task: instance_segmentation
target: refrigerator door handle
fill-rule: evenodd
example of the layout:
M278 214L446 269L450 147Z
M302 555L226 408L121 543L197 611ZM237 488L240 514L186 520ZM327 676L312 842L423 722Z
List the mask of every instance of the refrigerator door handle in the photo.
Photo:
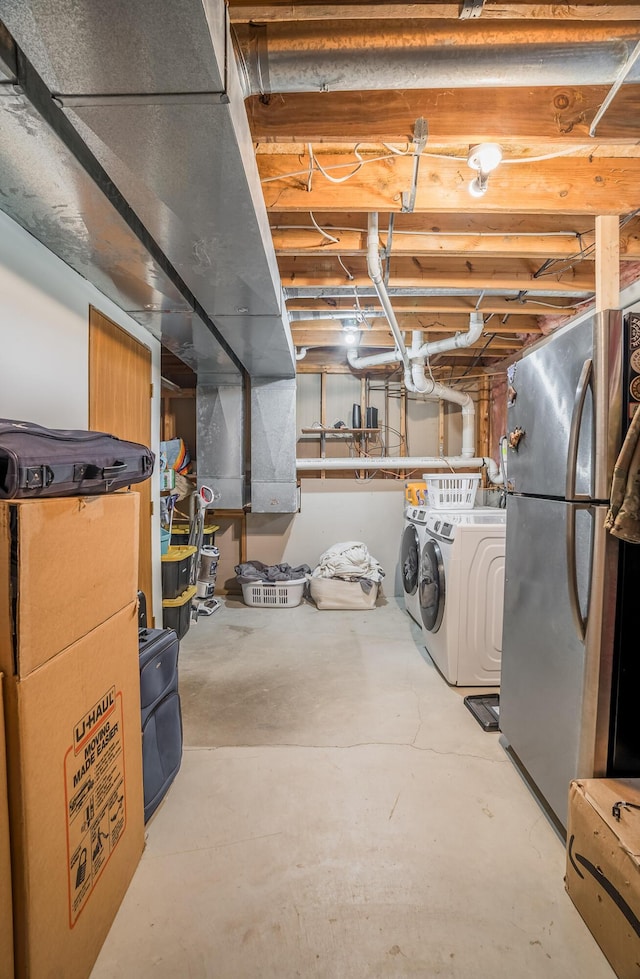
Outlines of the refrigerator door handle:
M576 515L578 510L587 510L591 507L589 503L579 503L568 506L566 525L567 578L570 606L577 634L581 641L585 640L588 622L589 606L584 617L581 610L578 584L576 546ZM591 577L593 568L591 567L589 573L588 595L591 596Z
M584 363L576 388L570 426L568 445L565 496L567 500L582 499L590 499L586 494L576 494L577 462L580 430L587 391L592 381L593 369L593 359L588 359Z

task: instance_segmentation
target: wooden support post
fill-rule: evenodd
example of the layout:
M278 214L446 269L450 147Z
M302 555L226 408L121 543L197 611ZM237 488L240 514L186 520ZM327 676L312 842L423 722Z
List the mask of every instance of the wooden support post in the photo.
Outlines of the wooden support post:
M361 406L361 425L364 429L366 427L367 389L367 381L364 376L361 380L360 402ZM362 433L359 438L359 450L361 457L365 455L368 443L366 434ZM360 479L365 479L365 471L360 469L359 474Z
M446 441L446 420L445 403L443 400L439 400L438 404L439 408L438 423L438 453L441 457L445 455Z
M619 308L620 299L619 218L615 215L602 215L596 217L595 222L596 235L595 240L596 247L595 256L595 305L596 311Z
M384 424L384 446L383 448L384 454L389 455L389 421L390 403L389 386L390 382L387 378L384 383L384 409L385 413Z
M322 371L320 376L321 386L320 396L321 400L320 409L320 421L324 430L326 423L326 372ZM323 460L325 457L326 440L323 433L320 438L320 455ZM321 479L326 478L326 471L321 469Z
M400 388L400 456L407 456L407 441L406 437L407 433L407 397L406 388L402 380ZM406 470L400 470L400 478L406 478Z
M477 452L479 456L486 457L491 456L490 447L490 379L488 375L479 381L478 398L476 404L476 415L478 418L478 441ZM483 485L486 485L486 471L483 469Z

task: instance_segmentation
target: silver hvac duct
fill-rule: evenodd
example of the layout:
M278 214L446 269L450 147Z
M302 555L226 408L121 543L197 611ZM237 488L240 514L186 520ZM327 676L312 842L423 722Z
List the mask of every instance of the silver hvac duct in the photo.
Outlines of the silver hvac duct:
M603 41L604 25L526 22L526 31L515 33L512 25L491 23L491 34L495 43L488 44L474 21L431 24L422 20L406 20L401 27L379 20L334 23L330 32L325 22L245 24L235 26L236 49L245 97L256 94L439 88L550 86L577 84L611 85L624 67L638 39L636 23L606 24L607 39ZM624 82L640 81L640 63L634 64Z

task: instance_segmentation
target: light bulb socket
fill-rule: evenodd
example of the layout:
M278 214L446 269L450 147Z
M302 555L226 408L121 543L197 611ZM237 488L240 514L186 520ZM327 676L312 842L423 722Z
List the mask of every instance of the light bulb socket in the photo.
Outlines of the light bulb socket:
M496 143L481 143L470 148L467 161L469 167L482 173L487 174L494 170L500 163L502 159L502 150L500 145Z
M468 189L471 196L477 198L484 196L488 188L488 181L485 174L481 173L471 181L468 186Z

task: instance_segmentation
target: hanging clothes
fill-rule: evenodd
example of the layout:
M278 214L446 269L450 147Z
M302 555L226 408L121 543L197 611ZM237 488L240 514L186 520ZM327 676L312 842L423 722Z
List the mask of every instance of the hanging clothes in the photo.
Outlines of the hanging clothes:
M634 414L622 447L614 467L609 508L605 521L605 528L620 539L632 543L640 543L640 408Z

